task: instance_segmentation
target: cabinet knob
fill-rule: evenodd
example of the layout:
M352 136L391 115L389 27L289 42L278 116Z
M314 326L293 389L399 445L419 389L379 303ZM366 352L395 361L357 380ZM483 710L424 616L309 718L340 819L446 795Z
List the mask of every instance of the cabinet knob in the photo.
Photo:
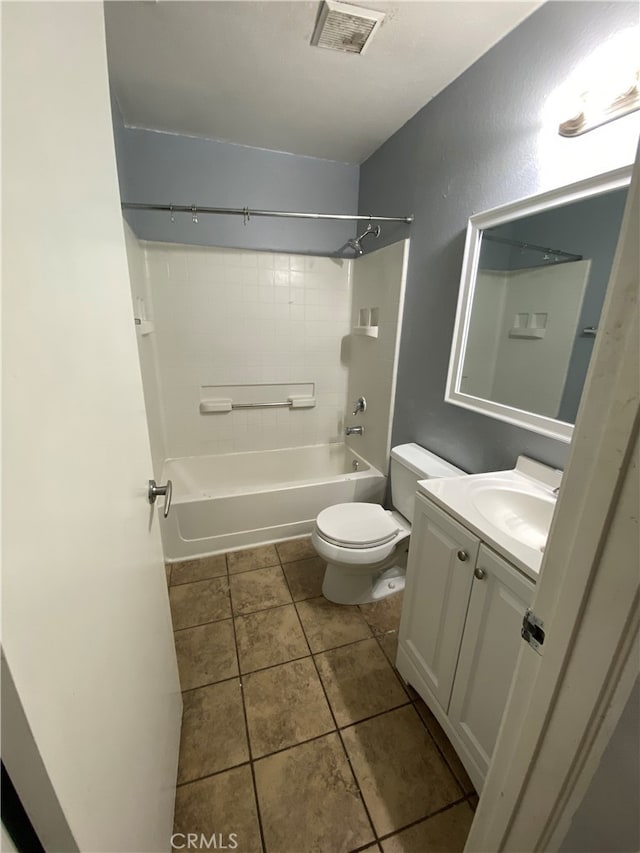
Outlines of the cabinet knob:
M474 575L476 579L481 580L485 578L486 574L485 570L481 568L477 567L476 567L474 571Z
M467 560L468 558L468 553L463 550L458 550L457 555L458 559L463 562Z

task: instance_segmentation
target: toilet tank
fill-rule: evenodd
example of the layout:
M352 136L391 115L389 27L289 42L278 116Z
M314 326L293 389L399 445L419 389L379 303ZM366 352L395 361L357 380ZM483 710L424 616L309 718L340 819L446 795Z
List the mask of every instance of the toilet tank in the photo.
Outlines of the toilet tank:
M465 472L442 459L429 451L414 443L408 443L392 448L390 468L392 504L408 521L413 522L414 508L414 500L418 480L437 478L464 476Z

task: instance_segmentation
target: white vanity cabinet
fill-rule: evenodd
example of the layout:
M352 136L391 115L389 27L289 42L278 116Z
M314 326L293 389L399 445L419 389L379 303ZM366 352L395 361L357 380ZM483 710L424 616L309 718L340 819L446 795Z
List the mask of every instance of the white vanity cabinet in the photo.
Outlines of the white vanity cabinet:
M399 637L399 644L412 665L412 671L418 671L424 684L443 709L448 709L473 579L473 570L480 546L479 539L418 493L415 498L415 508ZM412 678L405 676L418 692L422 692Z
M402 676L421 695L443 727L466 767L477 789L481 789L492 755L521 643L520 629L524 613L531 602L535 588L533 582L490 549L476 536L421 494L417 494L399 639L397 666Z

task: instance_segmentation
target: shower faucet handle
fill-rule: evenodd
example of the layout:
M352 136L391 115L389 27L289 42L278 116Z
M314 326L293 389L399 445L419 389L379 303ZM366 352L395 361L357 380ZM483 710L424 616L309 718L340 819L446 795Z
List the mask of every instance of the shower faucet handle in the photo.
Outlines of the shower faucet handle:
M354 407L353 414L354 416L361 412L364 413L366 410L367 404L365 396L361 396L354 402Z

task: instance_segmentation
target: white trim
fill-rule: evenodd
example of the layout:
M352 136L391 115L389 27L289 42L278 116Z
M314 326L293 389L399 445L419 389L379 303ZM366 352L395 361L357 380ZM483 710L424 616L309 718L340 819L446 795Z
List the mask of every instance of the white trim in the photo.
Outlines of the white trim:
M492 763L465 850L555 850L559 846L612 730L620 716L638 669L638 642L640 583L637 567L638 537L638 435L640 423L640 339L638 279L639 177L636 163L600 326L577 420L573 443L532 609L544 623L546 634L542 657L523 644Z
M482 231L511 221L516 217L528 216L627 186L630 181L632 166L626 166L573 184L523 199L471 216L468 223L459 294L445 394L446 402L483 414L564 442L570 442L574 429L573 424L519 409L461 392L460 388L466 345L469 329L477 271L480 255Z
M386 448L387 470L382 472L388 475L390 467L391 442L397 390L397 382L401 336L404 314L405 299L410 247L410 238L404 239L400 289L399 296L399 303L393 361L393 370L390 393Z

